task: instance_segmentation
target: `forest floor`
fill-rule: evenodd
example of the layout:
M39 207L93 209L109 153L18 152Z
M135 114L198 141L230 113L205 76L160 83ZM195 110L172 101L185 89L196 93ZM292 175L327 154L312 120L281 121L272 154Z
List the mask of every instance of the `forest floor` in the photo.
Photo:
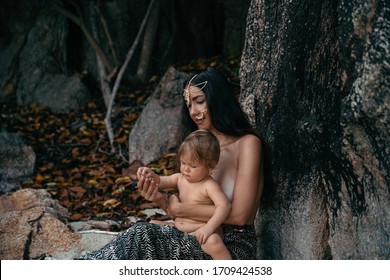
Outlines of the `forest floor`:
M153 92L160 79L167 69L162 69L160 73L152 77L148 84L132 89L121 89L116 96L115 105L115 114L112 118L118 153L110 154L110 146L104 121L106 110L101 96L96 97L82 111L65 114L56 114L46 108L42 108L33 103L27 107L11 107L3 106L0 120L6 131L18 133L28 146L33 147L36 157L36 167L35 174L30 178L22 183L22 188L46 189L63 206L71 213L70 221L107 220L122 221L125 217L132 216L145 217L143 210L157 206L141 198L136 188L136 179L128 161L128 136L148 98ZM239 58L214 57L209 59L202 59L194 60L175 66L177 70L190 73L212 66L218 69L226 75L239 92ZM176 158L174 152L169 154L148 165L160 174L172 174L176 169Z

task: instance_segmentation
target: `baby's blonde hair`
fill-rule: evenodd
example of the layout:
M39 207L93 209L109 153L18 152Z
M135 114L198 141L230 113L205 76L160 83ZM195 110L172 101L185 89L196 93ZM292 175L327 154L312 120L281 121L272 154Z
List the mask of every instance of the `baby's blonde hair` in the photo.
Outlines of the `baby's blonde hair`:
M178 155L179 159L186 152L190 153L193 159L194 160L206 166L211 169L215 167L219 160L220 152L220 148L219 143L216 137L210 132L206 130L196 130L187 136L180 146L178 150Z

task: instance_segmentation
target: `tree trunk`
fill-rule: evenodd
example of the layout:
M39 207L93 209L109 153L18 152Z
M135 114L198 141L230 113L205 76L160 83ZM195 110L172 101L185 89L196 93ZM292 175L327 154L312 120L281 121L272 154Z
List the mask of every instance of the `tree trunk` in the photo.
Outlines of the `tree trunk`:
M141 54L137 71L137 77L143 84L147 81L150 63L155 43L156 35L158 27L160 10L161 2L158 0L156 2L149 19L148 23L146 27L142 48Z
M390 169L389 158L389 105L388 94L390 90L389 59L389 11L384 1L307 1L281 1L253 0L250 7L247 22L246 40L241 63L241 103L269 146L272 159L273 177L275 193L269 207L261 206L257 220L259 259L390 259L389 225L390 213L388 173Z

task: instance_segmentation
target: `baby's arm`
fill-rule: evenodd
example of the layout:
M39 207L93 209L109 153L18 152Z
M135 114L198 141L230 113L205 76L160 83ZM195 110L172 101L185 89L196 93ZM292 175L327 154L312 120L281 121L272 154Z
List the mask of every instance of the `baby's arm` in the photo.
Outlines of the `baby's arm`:
M154 181L158 187L159 190L168 190L177 189L177 184L180 174L181 173L177 173L170 175L164 176L160 176L155 173L148 167L140 167L137 172L138 181L142 176L147 180L149 179Z
M217 229L225 220L228 216L231 209L231 205L228 199L217 182L213 182L208 185L206 189L208 195L213 202L215 206L215 210L213 215L206 224L197 230L195 234L199 243L201 244L205 243L208 237L217 230Z

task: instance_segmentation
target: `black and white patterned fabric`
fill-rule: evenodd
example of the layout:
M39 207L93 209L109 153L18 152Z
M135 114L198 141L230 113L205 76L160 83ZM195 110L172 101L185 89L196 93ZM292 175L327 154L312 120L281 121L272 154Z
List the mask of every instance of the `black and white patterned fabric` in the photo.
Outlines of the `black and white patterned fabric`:
M163 226L146 222L138 222L122 233L116 238L105 246L98 250L84 255L80 259L126 260L196 260L207 260L211 259L209 255L205 254L194 236L181 232L177 228L170 226ZM231 228L224 229L224 241L231 254L233 259L256 259L256 235L252 226L250 229L240 230L231 229Z

